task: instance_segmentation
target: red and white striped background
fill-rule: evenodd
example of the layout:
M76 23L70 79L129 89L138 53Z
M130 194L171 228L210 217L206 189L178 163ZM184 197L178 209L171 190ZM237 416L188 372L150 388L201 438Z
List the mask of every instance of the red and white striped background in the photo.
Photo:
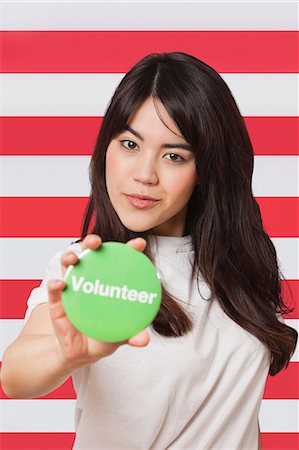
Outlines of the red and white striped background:
M298 6L296 1L272 2L221 1L217 2L51 2L7 1L2 2L2 22L0 34L2 54L0 64L2 83L1 122L1 160L2 166L1 221L1 323L2 333L1 354L21 329L28 295L31 289L39 284L50 257L79 235L81 220L89 190L87 167L104 111L117 84L127 70L144 55L156 51L183 51L199 57L220 72L236 99L249 131L254 146L255 160L253 192L261 208L264 224L277 250L280 265L290 287L296 307L294 312L286 318L286 323L298 329L298 299L299 287L298 254L299 221L298 180ZM24 400L8 399L1 391L1 449L70 449L74 438L73 413L75 397L72 385L69 379L63 386L44 397ZM260 420L264 449L298 449L298 371L298 348L288 368L276 376L268 378L260 413ZM284 282L285 301L291 306L292 300Z

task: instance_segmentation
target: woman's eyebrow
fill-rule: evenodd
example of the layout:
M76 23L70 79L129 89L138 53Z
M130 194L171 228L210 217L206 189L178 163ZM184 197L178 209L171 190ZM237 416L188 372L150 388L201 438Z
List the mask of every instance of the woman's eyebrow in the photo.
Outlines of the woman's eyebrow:
M165 148L179 148L191 151L192 152L193 150L191 146L192 145L181 143L173 143L171 144L164 144L160 147ZM126 130L130 132L142 141L144 141L144 139L137 131L133 129L127 124L126 124L124 128L124 130Z

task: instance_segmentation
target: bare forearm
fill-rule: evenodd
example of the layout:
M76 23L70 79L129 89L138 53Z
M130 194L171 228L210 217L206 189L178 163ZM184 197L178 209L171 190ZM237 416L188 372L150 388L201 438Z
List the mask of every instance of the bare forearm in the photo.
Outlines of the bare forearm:
M6 351L3 358L1 373L1 380L2 386L5 392L9 397L20 398L32 398L44 395L59 387L71 374L77 367L64 363L59 351L58 343L55 336L49 335L28 335L17 339Z

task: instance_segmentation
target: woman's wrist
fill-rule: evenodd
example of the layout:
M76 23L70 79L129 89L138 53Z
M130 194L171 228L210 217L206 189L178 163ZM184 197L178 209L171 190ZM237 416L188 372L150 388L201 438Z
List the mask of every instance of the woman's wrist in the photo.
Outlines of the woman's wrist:
M68 374L70 375L76 370L85 366L89 365L92 361L73 358L69 357L69 359L66 355L66 353L64 353L62 348L57 337L55 336L51 336L53 339L53 349L55 357L57 361L57 363L58 371L60 367L62 373Z

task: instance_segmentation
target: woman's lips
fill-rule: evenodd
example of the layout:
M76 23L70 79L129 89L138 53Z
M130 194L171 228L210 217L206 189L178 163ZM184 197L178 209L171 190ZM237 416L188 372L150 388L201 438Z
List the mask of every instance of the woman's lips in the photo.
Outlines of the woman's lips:
M154 200L142 199L135 197L131 197L127 195L126 196L130 204L136 208L141 209L149 208L157 204L158 202L158 200Z

